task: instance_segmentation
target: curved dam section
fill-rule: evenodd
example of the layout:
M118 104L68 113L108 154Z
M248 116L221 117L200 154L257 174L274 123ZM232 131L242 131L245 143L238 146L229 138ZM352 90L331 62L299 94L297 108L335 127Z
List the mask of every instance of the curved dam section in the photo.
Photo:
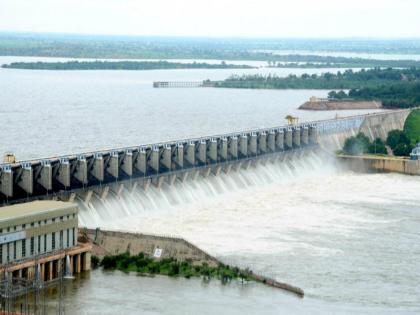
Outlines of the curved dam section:
M346 117L300 124L259 129L205 137L116 149L5 164L0 164L0 205L27 201L31 199L56 199L72 201L77 200L89 205L93 194L104 200L111 193L118 196L126 189L133 191L139 186L147 189L151 184L160 189L163 183L173 184L177 180L184 182L188 179L195 179L199 176L207 177L211 173L216 175L243 168L247 169L256 160L282 163L317 147L331 152L340 148L347 137L362 131L371 138L378 137L384 138L389 130L402 128L410 110L398 110L365 115Z

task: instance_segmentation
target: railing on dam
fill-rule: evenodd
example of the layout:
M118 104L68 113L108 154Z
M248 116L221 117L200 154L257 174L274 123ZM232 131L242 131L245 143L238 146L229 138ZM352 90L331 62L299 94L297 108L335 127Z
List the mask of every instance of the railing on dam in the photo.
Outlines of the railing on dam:
M296 125L258 129L219 135L129 147L42 159L25 161L11 164L0 164L0 205L30 197L40 197L62 191L68 191L133 179L157 177L164 175L176 174L196 168L210 168L242 160L248 160L314 145L318 143L318 136L324 134L338 133L343 131L360 127L364 119L371 116L356 116L330 120L318 121ZM372 114L375 115L384 115L384 113Z

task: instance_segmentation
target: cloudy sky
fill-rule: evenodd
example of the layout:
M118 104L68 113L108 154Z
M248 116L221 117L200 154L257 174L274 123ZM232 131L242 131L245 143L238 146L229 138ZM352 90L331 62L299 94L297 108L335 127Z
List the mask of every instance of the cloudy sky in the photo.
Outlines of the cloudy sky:
M286 37L420 37L420 0L250 0L84 0L0 0L0 31L73 33L94 34L204 36Z

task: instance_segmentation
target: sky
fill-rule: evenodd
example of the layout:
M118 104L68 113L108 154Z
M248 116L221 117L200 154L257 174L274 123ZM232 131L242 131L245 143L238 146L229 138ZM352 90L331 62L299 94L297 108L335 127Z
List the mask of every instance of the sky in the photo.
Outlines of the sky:
M385 38L420 37L420 0L253 0L89 0L0 0L0 31L119 35L199 36L216 37L379 37Z

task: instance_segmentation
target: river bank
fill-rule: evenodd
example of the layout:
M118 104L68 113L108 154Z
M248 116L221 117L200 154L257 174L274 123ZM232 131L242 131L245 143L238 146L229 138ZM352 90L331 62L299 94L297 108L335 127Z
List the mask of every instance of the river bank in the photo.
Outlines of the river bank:
M253 272L248 268L239 268L234 266L230 266L217 259L186 240L178 237L152 235L113 231L105 231L98 229L94 230L91 229L83 231L92 245L92 254L100 258L105 268L104 260L107 260L106 264L110 263L111 269L120 269L124 271L135 271L146 274L150 274L150 271L143 268L143 263L146 257L152 263L153 258L157 263L153 264L155 268L154 273L159 273L160 264L166 265L162 274L175 276L179 275L180 269L184 268L186 278L193 276L204 276L208 278L216 277L224 281L239 278L243 280L250 280L263 283L269 286L287 291L300 297L304 297L304 291L299 288ZM142 262L142 266L139 270L135 265L141 258ZM123 268L121 267L120 260L125 260L128 264ZM176 264L178 272L174 274L170 273Z
M411 160L407 158L396 157L390 156L377 156L371 155L359 156L345 155L339 154L338 158L340 162L350 169L357 172L382 172L389 173L391 172L409 175L420 175L420 160Z

